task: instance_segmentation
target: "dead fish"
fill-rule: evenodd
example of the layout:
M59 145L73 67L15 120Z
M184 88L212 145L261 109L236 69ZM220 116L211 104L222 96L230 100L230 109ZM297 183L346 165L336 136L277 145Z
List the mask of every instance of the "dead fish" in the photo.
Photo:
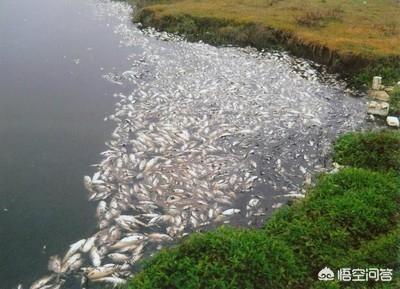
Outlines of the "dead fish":
M89 253L90 255L90 256L93 266L97 267L101 265L101 258L99 253L96 247L92 247L92 248Z
M282 195L285 197L296 198L304 198L305 196L304 194L294 193L288 193L290 194L286 194Z
M107 203L103 200L99 202L96 210L96 216L99 218L104 215L107 211Z
M111 253L113 254L109 254L108 257L109 258L114 262L118 263L122 263L128 261L131 257L127 255L119 253Z
M61 259L58 255L54 255L49 258L48 266L48 270L56 273L60 273L61 271Z
M121 285L126 283L126 280L116 277L103 277L101 278L94 279L91 281L96 282L103 282L110 283L114 285Z
M84 187L90 192L92 192L92 182L90 177L88 176L84 176Z
M56 275L54 274L47 276L41 278L33 283L30 287L30 289L38 289L44 286L50 282L50 281L54 279Z
M60 280L60 281L51 287L49 288L54 289L59 289L64 285L65 281L66 280Z
M74 263L81 258L81 254L80 253L76 253L63 262L61 268L61 272L63 273L67 272L70 266Z
M113 73L106 76L112 81L129 81L136 89L128 95L118 93L114 111L108 118L116 123L110 140L106 142L108 149L104 152L93 177L85 176L83 181L92 201L99 201L96 210L100 231L76 248L70 248L63 260L61 271L75 270L87 261L85 257L79 256L79 252L88 254L94 266L101 264L103 256L107 256L106 260L121 264L81 270L87 274L91 274L92 279L117 284L131 269L131 265L144 254L148 242L152 242L149 247L161 248L164 243L183 236L212 222L229 222L240 210L231 208L239 192L249 192L256 181L268 183L276 190L289 191L292 187L296 172L303 171L300 161L307 161L307 167L316 168L317 164L313 163L316 154L324 155L324 140L327 136L316 136L315 126L329 126L330 133L346 129L349 125L337 125L333 116L343 116L346 109L352 113L346 121L354 125L353 108L343 97L337 102L331 101L330 89L320 87L315 78L303 79L303 75L315 75L315 71L303 61L296 62L286 54L276 53L259 53L248 49L240 50L232 48L216 49L201 45L187 46L183 41L177 50L163 51L170 47L148 46L148 39L141 34L131 33L128 26L121 24L117 30L123 37L123 42L133 43L143 50L142 55L132 56L133 68L122 75ZM257 216L265 213L258 199L251 199L247 205L247 216ZM266 179L256 176L259 164L264 164L266 174ZM151 30L150 34L167 39L169 35ZM177 52L186 53L188 57L181 61ZM54 289L50 283L43 285L48 287L35 289ZM151 74L151 81L146 81L146 76ZM299 145L293 146L298 138ZM296 196L296 192L288 195Z
M282 207L283 203L276 203L272 205L272 209L273 207L274 209Z
M147 235L150 241L157 242L167 241L171 241L173 240L170 236L166 234L156 233L152 233Z
M79 270L82 266L83 264L83 260L81 259L77 259L76 261L72 263L69 267L69 271L71 271L71 272Z
M94 245L97 237L97 234L95 234L95 235L87 239L83 246L82 245L81 252L86 253L90 251Z
M240 213L241 210L240 209L236 209L232 208L233 209L229 209L222 212L223 215L228 216L229 216Z
M254 198L252 199L248 202L248 205L251 207L256 207L260 202L261 201L257 198Z
M114 266L106 267L103 266L103 267L92 268L87 270L87 277L92 281L96 279L97 279L109 276L113 274L117 269L118 268Z
M114 220L117 222L129 222L130 224L137 225L145 226L147 225L136 218L137 217L126 215L120 215L119 217Z
M137 243L146 238L144 235L140 234L133 234L133 235L126 237L122 239L116 243L109 247L112 249L122 249L120 248L131 246Z
M69 249L65 255L63 259L63 263L65 263L67 259L68 259L78 251L83 245L86 241L86 239L82 239L78 241L72 244L71 244Z
M143 171L145 172L151 169L160 159L160 157L155 157L148 162L147 163L144 168Z

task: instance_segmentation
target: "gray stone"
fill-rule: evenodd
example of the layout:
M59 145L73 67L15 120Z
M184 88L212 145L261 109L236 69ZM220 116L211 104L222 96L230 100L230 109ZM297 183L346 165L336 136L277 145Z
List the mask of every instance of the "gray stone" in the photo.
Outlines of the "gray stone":
M371 101L367 103L368 107L368 108L367 112L370 114L383 116L387 116L389 112L389 103L385 102L384 102Z

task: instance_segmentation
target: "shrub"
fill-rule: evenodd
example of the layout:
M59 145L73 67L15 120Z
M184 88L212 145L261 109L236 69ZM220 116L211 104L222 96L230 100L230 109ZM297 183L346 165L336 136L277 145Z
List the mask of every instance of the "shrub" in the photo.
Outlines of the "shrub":
M397 82L400 78L400 74L399 57L389 57L375 60L370 62L368 65L359 67L361 69L357 69L352 73L348 74L347 77L348 83L357 87L365 87L368 83L370 86L371 81L374 76L381 76L384 85L392 85Z
M266 235L273 236L285 241L291 247L301 263L306 264L311 278L315 278L320 269L327 266L333 269L352 266L362 268L368 265L392 268L398 261L395 252L399 244L399 239L394 233L398 220L398 214L400 207L400 179L394 175L368 171L363 169L347 168L334 175L325 175L320 178L316 187L311 190L305 200L278 212L268 221L265 227ZM386 250L372 252L374 249L381 248Z
M334 153L333 157L335 161L343 165L365 168L375 170L393 170L400 171L400 133L391 131L381 131L379 132L355 133L349 133L344 135L338 139L334 146Z
M400 116L400 87L398 87L391 93L390 98L390 112L395 115Z
M345 267L360 268L376 267L381 268L398 268L399 228L398 223L400 204L400 179L396 174L373 172L364 169L346 168L336 174L320 176L316 187L312 188L305 199L278 211L266 224L263 230L251 230L228 228L221 228L215 231L202 234L195 234L173 248L163 250L145 265L144 270L129 283L129 289L198 289L202 288L229 289L250 288L277 289L281 288L302 289L375 288L394 289L396 282L388 284L356 284L350 284L317 282L316 277L320 269L327 266L335 270Z
M129 285L129 289L153 289L162 288L169 289L180 288L184 289L205 288L225 289L246 288L268 288L279 289L294 288L295 284L301 279L302 271L296 262L292 250L281 241L266 237L261 230L248 230L223 227L215 231L202 234L194 234L175 248L162 251L146 265L144 270L135 277Z
M363 242L359 248L352 250L349 254L347 263L348 262L349 266L354 265L365 267L368 265L374 267L381 265L385 265L391 268L398 266L396 256L399 255L400 235L400 227L390 231L386 234L383 234L372 240L368 242Z

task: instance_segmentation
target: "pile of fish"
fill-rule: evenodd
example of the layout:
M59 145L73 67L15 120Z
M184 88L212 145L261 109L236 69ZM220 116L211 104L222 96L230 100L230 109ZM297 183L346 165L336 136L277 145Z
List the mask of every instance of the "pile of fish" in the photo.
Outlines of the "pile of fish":
M115 128L99 163L94 165L96 171L92 177L84 176L84 183L90 201L97 203L96 213L98 228L94 234L71 245L63 256L51 256L48 267L52 274L32 283L31 289L61 289L68 278L80 278L82 288L90 282L104 282L116 285L124 283L127 278L132 276L137 261L166 245L192 232L237 219L253 225L257 218L264 218L267 210L280 207L288 198L303 197L302 184L310 181L311 173L325 169L331 141L341 132L357 128L363 123L364 111L362 102L345 94L342 83L328 84L322 82L317 71L306 61L295 60L286 53L260 52L250 48L242 49L230 47L218 48L199 43L189 43L179 37L149 29L143 31L130 24L131 8L122 2L101 1L97 5L98 17L118 19L114 30L121 38L121 45L132 47L133 54L128 57L132 68L120 74L106 74L105 78L120 86L122 92L116 94L115 111L104 119L115 123Z

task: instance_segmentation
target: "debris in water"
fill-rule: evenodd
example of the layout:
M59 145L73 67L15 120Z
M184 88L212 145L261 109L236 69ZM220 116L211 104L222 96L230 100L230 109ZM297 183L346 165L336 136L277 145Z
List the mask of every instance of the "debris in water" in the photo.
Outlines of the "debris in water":
M192 232L206 229L211 225L230 222L240 217L254 225L253 219L264 217L266 211L263 196L280 192L280 202L271 206L278 209L287 198L301 198L305 195L298 193L305 176L323 168L331 141L339 133L356 128L362 124L365 111L364 104L345 95L344 84L317 72L311 62L291 57L287 52L261 52L251 48L214 47L200 43L188 43L181 37L152 29L140 30L131 25L131 9L127 3L104 0L97 4L99 15L119 19L114 31L121 39L121 45L134 47L135 53L129 56L130 69L124 72L106 73L103 78L122 86L134 88L129 92L116 94L115 110L105 119L116 123L114 129L93 175L84 177L83 182L90 201L97 203L96 216L98 225L95 233L70 245L63 258L51 256L48 266L53 275L37 280L30 289L61 287L66 277L79 276L83 285L88 281L119 285L132 275L135 262L167 244ZM270 189L255 193L258 185L266 185Z

